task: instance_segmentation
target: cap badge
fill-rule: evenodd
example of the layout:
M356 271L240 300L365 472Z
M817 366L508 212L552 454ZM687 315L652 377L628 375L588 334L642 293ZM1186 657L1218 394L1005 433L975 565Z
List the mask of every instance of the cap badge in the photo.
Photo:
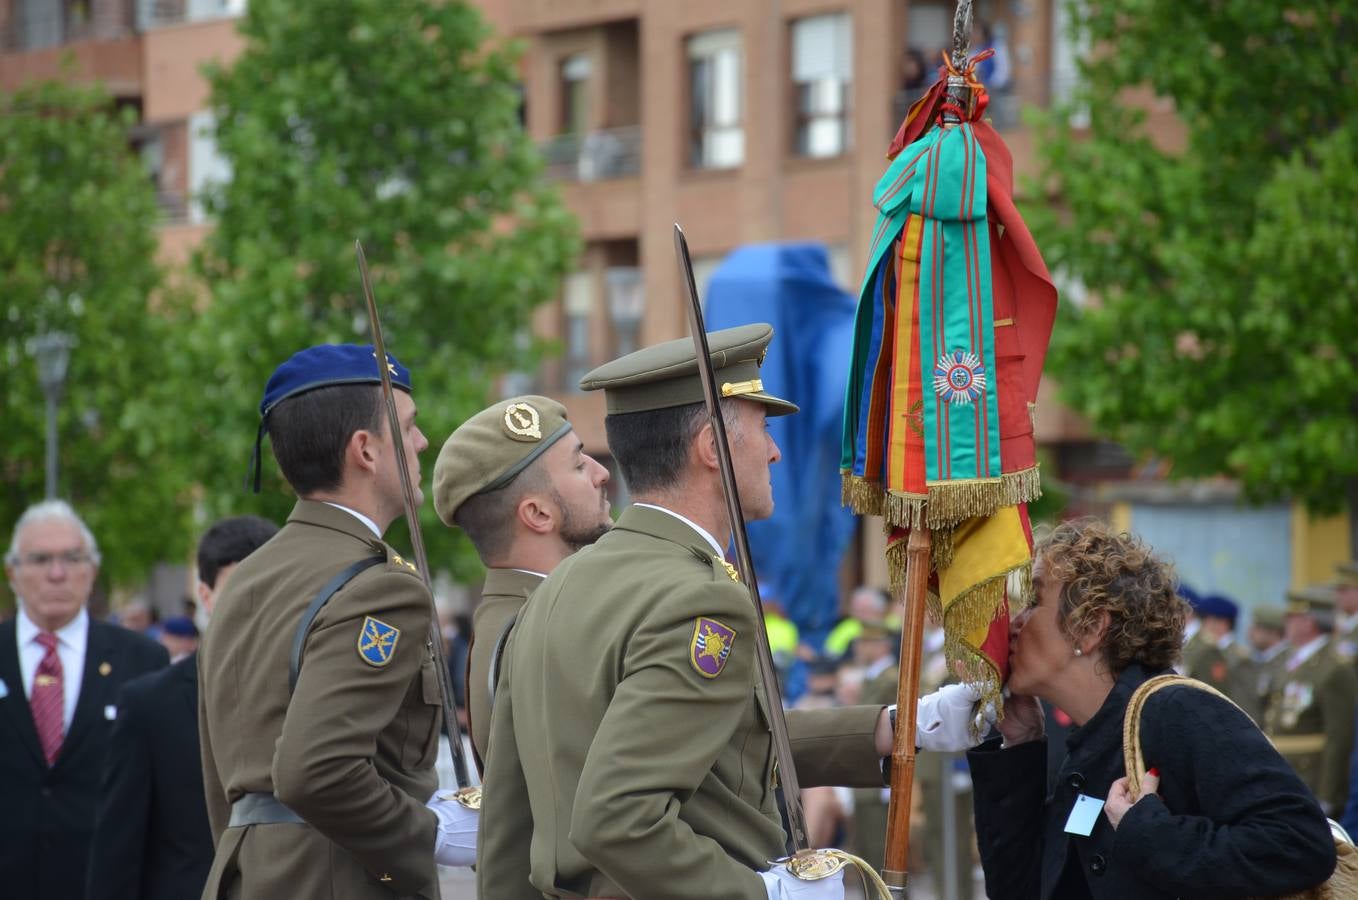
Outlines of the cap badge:
M541 440L540 415L536 408L530 404L522 402L509 404L504 413L504 421L505 429L513 439L526 442Z
M721 673L727 662L736 635L735 631L717 620L706 617L698 617L696 621L690 647L690 662L699 674L706 678L715 678Z
M395 367L388 356L387 367L389 375L396 376L397 374ZM375 349L372 354L375 361L377 358L377 354Z

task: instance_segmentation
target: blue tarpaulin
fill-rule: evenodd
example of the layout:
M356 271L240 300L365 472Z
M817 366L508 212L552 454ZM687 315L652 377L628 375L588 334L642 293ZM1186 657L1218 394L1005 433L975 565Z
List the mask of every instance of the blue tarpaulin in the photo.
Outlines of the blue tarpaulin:
M751 551L763 596L779 601L802 634L802 640L817 648L838 617L838 577L841 561L855 528L855 515L841 506L839 469L843 403L849 368L855 302L849 294L833 282L825 247L814 242L747 245L732 252L713 273L707 292L705 325L711 330L758 322L770 322L776 331L760 374L766 390L800 405L798 414L769 419L769 429L782 452L782 460L771 469L775 509L772 519L748 524Z

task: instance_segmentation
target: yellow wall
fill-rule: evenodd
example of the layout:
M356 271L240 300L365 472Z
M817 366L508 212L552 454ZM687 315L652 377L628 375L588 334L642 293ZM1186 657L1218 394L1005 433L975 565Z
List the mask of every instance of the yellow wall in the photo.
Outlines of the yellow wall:
M1349 513L1343 512L1334 516L1312 517L1303 505L1294 502L1292 506L1292 561L1291 584L1294 589L1317 583L1334 581L1336 565L1349 559Z

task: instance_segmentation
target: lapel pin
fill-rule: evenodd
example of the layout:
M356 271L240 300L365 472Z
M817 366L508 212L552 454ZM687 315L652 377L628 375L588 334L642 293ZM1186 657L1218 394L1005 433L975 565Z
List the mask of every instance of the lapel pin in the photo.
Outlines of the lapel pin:
M100 663L98 671L101 676L108 676L112 670L111 664L106 661Z

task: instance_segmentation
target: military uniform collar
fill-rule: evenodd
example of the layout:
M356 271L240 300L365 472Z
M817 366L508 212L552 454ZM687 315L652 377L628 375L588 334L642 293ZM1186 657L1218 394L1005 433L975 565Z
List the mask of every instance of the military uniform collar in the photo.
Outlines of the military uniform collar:
M1288 661L1287 668L1289 672L1293 671L1313 657L1325 646L1329 639L1329 635L1323 634L1297 649Z
M482 596L527 596L542 582L545 576L524 570L507 568L491 568L487 570L482 590Z
M288 523L295 522L331 529L349 535L370 545L385 547L380 537L358 518L347 510L326 502L306 500L299 500L288 518Z
M679 513L658 505L638 502L633 504L632 509L653 510L677 520L685 525L693 532L700 536L712 550L714 554L724 560L724 550L719 545L713 535L696 523ZM668 535L661 534L657 536L668 537ZM684 541L675 540L683 544Z

